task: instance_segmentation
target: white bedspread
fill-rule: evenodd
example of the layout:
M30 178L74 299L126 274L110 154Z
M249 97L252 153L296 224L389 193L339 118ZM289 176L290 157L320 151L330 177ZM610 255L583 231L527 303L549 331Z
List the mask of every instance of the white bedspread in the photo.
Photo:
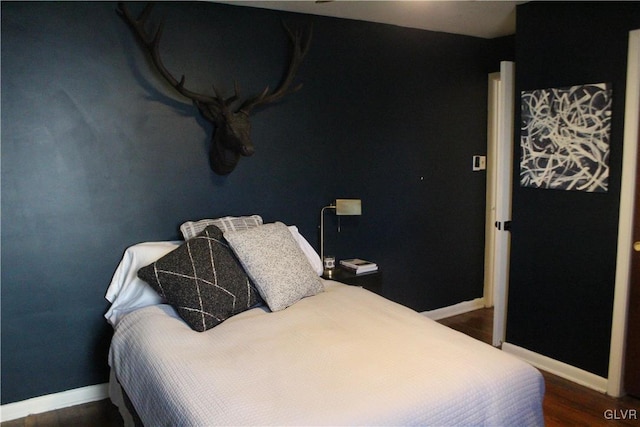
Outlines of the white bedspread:
M264 308L256 308L233 317L205 333L193 332L167 304L147 307L126 315L117 325L110 352L110 364L146 426L279 425L543 425L542 402L544 383L541 374L534 368L510 355L439 324L411 310L358 287L325 281L325 292L305 299L282 311L273 313Z

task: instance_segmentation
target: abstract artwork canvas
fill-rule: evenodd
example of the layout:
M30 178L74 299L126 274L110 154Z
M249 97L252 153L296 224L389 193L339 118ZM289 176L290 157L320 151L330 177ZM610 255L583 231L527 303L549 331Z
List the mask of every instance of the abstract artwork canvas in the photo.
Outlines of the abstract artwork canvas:
M593 192L608 192L612 91L609 83L599 83L557 88L534 90L521 92L521 112L522 116L521 135L520 183L524 187Z

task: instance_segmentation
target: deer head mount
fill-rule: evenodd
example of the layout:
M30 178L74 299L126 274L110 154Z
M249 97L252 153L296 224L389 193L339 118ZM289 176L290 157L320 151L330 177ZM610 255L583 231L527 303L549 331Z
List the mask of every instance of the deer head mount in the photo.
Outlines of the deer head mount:
M192 100L204 118L214 125L210 154L210 164L213 171L220 175L226 175L233 171L241 156L250 156L255 152L250 135L251 128L249 118L251 111L256 107L278 101L286 95L300 89L303 85L292 86L296 73L309 48L311 37L311 30L303 41L302 31L292 31L283 23L284 27L292 45L292 53L289 66L279 86L272 92L268 86L259 94L248 98L240 103L238 82L234 83L234 96L224 98L213 85L213 95L197 93L186 88L184 74L179 81L167 70L160 57L159 47L164 25L162 21L152 36L145 28L154 4L148 4L136 19L125 5L119 2L117 12L132 29L149 55L155 67L164 79L182 95ZM235 110L231 105L241 103Z

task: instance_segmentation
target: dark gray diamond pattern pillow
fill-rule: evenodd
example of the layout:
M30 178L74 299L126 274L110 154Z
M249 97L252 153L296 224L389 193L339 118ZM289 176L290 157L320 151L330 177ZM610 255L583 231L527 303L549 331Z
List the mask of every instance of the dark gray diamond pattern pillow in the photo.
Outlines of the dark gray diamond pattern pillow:
M263 302L258 293L226 242L220 229L210 224L204 231L153 263L140 269L137 276L149 283L151 287L175 307L178 313L192 329L201 332L208 330L230 317Z

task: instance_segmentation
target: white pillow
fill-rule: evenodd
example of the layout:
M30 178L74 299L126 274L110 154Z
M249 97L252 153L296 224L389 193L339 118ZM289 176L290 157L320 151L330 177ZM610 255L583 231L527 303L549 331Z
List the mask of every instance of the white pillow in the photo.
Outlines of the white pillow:
M309 243L299 232L298 228L295 226L289 226L288 228L294 237L300 248L307 258L310 264L319 277L323 274L323 265L319 255L315 250Z
M272 311L279 311L293 304L302 298L314 295L324 290L322 282L314 270L286 225L280 222L276 222L240 231L228 231L223 234L227 240L264 300Z
M184 240L189 240L202 232L208 225L216 225L222 232L229 231L242 230L258 226L263 224L263 220L261 216L257 215L253 215L249 216L243 216L237 217L229 216L213 219L204 219L197 221L187 221L180 226L180 230L183 236Z
M125 314L142 307L165 303L164 299L143 280L137 277L137 273L139 269L157 260L177 248L184 242L178 241L162 241L158 242L146 242L137 244L127 248L120 263L116 269L111 282L104 297L112 304L104 316L114 327Z

